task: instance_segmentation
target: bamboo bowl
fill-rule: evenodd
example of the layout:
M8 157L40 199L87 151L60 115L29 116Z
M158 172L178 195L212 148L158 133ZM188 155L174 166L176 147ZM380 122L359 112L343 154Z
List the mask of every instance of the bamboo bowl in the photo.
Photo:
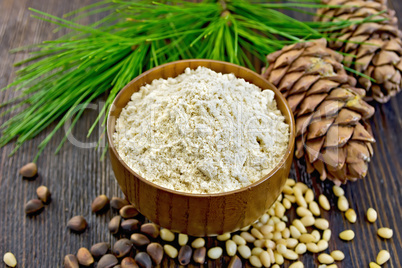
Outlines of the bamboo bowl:
M285 99L275 87L256 73L246 68L231 63L209 60L181 60L156 67L140 75L123 88L114 101L110 110L107 123L107 132L110 149L109 150L112 166L117 180L123 192L131 203L146 217L153 222L170 230L195 236L211 236L238 230L253 223L271 206L280 194L288 176L292 161L295 137L295 124L291 110ZM260 180L244 188L228 192L213 194L195 194L180 192L164 188L148 181L137 174L123 162L115 148L112 135L115 131L115 123L122 110L128 103L133 93L139 90L141 86L151 83L153 79L175 77L184 72L187 67L194 69L199 66L205 66L217 72L232 73L236 76L256 85L263 89L270 89L274 91L277 105L285 117L285 121L290 125L290 141L286 152L280 163L268 174Z

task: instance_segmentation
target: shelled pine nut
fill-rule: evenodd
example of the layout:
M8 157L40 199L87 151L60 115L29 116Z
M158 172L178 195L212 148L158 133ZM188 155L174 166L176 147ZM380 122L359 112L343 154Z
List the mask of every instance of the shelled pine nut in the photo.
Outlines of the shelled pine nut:
M318 200L321 207L325 210L329 211L330 209L330 204L326 196L322 194L320 195Z
M378 254L376 258L376 260L377 264L381 265L387 262L390 258L390 253L386 250L381 250Z
M382 237L380 238L388 239L392 238L393 234L393 230L392 229L383 227L384 228L379 228L377 231L378 236Z
M349 241L353 240L353 239L355 235L353 231L351 230L346 230L342 232L339 235L339 236L342 240Z
M345 212L345 216L347 220L351 223L355 223L357 219L357 216L355 211L351 208L350 208Z
M335 250L330 253L330 254L333 258L336 261L340 261L344 259L345 257L344 253L342 251L338 250Z
M349 208L349 203L345 196L344 197L343 195L339 197L337 204L339 210L344 212L348 210Z
M374 208L369 208L367 211L367 217L368 221L372 223L376 221L377 219L377 214L376 210L372 209Z

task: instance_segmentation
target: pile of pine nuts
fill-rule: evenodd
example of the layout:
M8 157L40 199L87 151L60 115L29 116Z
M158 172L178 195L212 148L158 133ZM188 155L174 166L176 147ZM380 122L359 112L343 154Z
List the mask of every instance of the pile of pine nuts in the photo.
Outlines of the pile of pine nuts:
M336 262L344 259L345 255L342 251L335 249L329 250L329 243L332 234L328 221L321 216L321 209L328 211L332 208L327 197L321 193L318 198L318 203L314 198L314 192L305 184L292 179L288 179L282 193L270 209L253 224L233 233L226 233L216 237L218 246L207 248L205 238L199 237L192 237L185 234L177 234L167 229L161 228L151 223L145 224L133 219L139 226L127 235L131 235L130 239L123 238L116 243L123 240L129 250L124 250L124 255L113 257L116 252L122 253L122 250L115 249L116 245L111 249L111 255L107 249L102 253L116 264L120 257L137 263L140 267L148 268L152 259L153 264L158 265L165 254L172 259L176 259L182 266L192 262L200 264L205 263L207 257L212 260L218 259L224 255L231 257L230 262L225 266L231 268L242 268L245 261L254 267L267 267L278 268L287 260L291 262L289 268L299 268L305 265L298 258L307 252L318 254L317 259L320 264L318 268L337 268ZM337 204L338 209L344 213L346 219L351 223L355 223L357 219L357 214L350 206L342 188L334 185L333 192L338 197ZM389 251L381 250L378 254L375 262L370 262L370 268L379 267L390 259ZM392 229L383 227L377 230L378 237L389 239L394 235ZM338 234L343 241L352 241L356 235L352 230L345 230ZM367 212L367 220L372 223L377 220L377 212L371 208ZM290 221L285 213L295 207L298 217ZM126 218L136 217L137 212L129 216L122 214L123 208L119 210L121 217ZM70 254L68 259L73 260L75 256ZM154 227L155 231L149 230L145 227ZM158 249L158 255L150 249ZM126 207L132 207L126 204L120 204ZM122 260L121 267L125 266ZM112 232L115 228L108 229ZM78 259L77 264L81 263Z

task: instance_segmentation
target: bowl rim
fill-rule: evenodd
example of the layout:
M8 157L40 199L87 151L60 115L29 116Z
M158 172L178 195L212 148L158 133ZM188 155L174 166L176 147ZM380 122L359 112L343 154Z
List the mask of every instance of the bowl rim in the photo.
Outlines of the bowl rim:
M108 114L107 122L106 126L107 128L106 132L109 145L109 149L116 157L119 162L135 177L144 183L156 188L161 191L168 192L179 196L188 197L207 198L220 197L240 193L246 191L248 191L269 179L282 167L293 152L295 141L295 121L293 113L286 99L278 89L261 75L248 68L235 64L223 61L204 59L188 59L186 60L179 60L159 65L140 74L123 87L116 96L111 105ZM257 181L247 186L233 190L224 192L204 194L200 193L192 193L179 191L167 188L164 187L147 180L133 170L124 162L115 148L113 138L113 133L111 133L112 118L111 115L114 110L116 101L121 98L123 91L127 90L130 86L132 84L146 76L157 69L176 64L183 62L194 63L201 62L207 63L212 62L243 69L242 70L257 76L269 84L271 88L268 88L275 93L275 97L280 99L284 103L285 110L289 117L289 143L285 153L276 166L267 174ZM243 78L238 76L234 75L238 78Z

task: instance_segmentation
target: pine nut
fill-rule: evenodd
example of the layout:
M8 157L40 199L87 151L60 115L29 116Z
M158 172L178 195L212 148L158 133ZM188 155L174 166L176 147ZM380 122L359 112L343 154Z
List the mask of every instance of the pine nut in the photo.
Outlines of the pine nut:
M367 217L368 221L372 223L376 221L377 219L377 214L376 210L372 209L374 208L369 208L367 211Z
M239 246L238 246L237 250L241 256L242 257L245 259L249 259L251 255L251 251L249 247L246 245L241 245Z
M252 255L249 259L250 264L254 267L262 267L262 262L261 264L260 258L254 255Z
M178 255L178 250L174 247L168 244L163 245L165 253L169 256L169 257L173 259L177 257Z
M345 212L345 216L350 223L355 223L357 219L357 216L355 211L351 208L350 208Z
M314 238L314 241L312 242L317 243L321 238L321 236L319 231L317 230L313 230L311 233L311 234Z
M273 205L267 212L270 217L273 216L275 216L275 210ZM268 222L269 224L269 221Z
M322 237L322 239L328 242L329 242L332 233L330 229L326 229L328 230L324 230Z
M240 229L240 231L248 231L250 229L250 225L248 226L246 226Z
M288 194L289 195L293 194L294 190L293 192L293 188L288 185L285 185L282 191L284 194Z
M301 182L297 182L294 186L293 188L299 188L302 192L303 195L309 188L307 185Z
M392 238L393 234L393 230L389 228L383 227L384 228L379 228L377 231L378 236L379 236L385 239L389 239Z
M209 249L207 254L209 258L214 260L220 258L222 254L223 251L221 247L214 247Z
M286 239L290 237L290 232L289 228L285 228L282 232L282 237Z
M220 241L225 241L229 239L230 239L231 235L231 234L232 233L229 232L225 233L221 235L217 236L217 239ZM268 214L263 214L266 215Z
M311 243L315 241L315 237L311 234L303 234L299 237L299 241L303 243Z
M296 201L296 197L293 195L286 195L285 193L284 197L290 201L291 203L295 203Z
M320 205L324 210L329 211L330 209L330 204L326 196L322 194L320 196L319 194L319 198L318 200Z
M283 255L285 254L287 250L286 246L282 244L278 244L276 248L279 253Z
M161 229L160 231L160 235L161 239L164 239L162 240L170 242L174 241L175 237L174 233L167 229Z
M272 263L276 262L276 259L273 249L269 248L268 247L267 251L270 257ZM283 261L283 256L282 259L282 264L284 260ZM278 261L277 263L279 264Z
M313 215L311 211L304 207L298 207L296 210L297 215L300 217L308 216L312 216Z
M327 268L337 268L338 267L335 263L327 266L325 267Z
M243 238L244 238L245 241L249 243L252 243L257 239L249 233L247 232L243 232L239 235Z
M381 265L387 262L390 258L390 253L386 250L381 250L378 254L376 260L377 264Z
M285 253L284 252L283 257L289 260L297 260L298 258L298 254L292 250L288 249L287 249Z
M329 227L329 223L326 219L322 218L318 218L320 219L316 219L314 225L317 229L324 230L328 229Z
M300 231L294 226L292 224L289 228L291 236L296 239L298 239L301 235Z
M205 244L205 240L204 239L200 237L201 238L196 238L191 244L192 247L196 249L199 248L204 247Z
M345 193L343 189L344 188L342 188L338 186L334 185L333 187L333 191L335 195L335 196L339 197L344 195Z
M319 251L317 244L313 243L307 243L306 246L307 250L313 253L318 253Z
M328 247L328 242L324 240L319 240L317 244L318 251L321 252L327 249Z
M306 207L307 209L307 204L305 199L304 198L302 194L302 190L300 188L296 187L292 188L294 189L294 195L296 199L296 203L301 207Z
M227 240L225 244L226 246L226 251L227 255L232 257L233 256L236 254L237 248L237 244L232 240Z
M280 222L275 225L275 230L279 232L281 232L286 228L286 224L284 222Z
M266 239L266 236L272 233L274 229L274 226L270 225L265 225L261 227L260 230L260 231L264 236Z
M347 241L349 241L353 240L353 239L355 235L354 231L352 230L346 230L342 232L339 235L340 239Z
M302 234L307 233L307 231L305 227L302 222L298 219L295 219L292 223L299 231Z
M178 236L178 242L180 246L183 246L187 244L188 240L188 235L180 233Z
M285 212L286 212L286 208L280 203L277 203L276 207L275 208L275 214L278 218L282 218L283 217Z
M251 254L257 256L259 256L264 250L260 247L255 247L251 250Z
M273 238L271 238L275 241L280 240L278 239L282 239L282 235L281 232L274 232L273 234Z
M279 218L275 216L274 215L271 219L273 223L273 225L277 224L277 223L281 222L280 218Z
M17 261L13 253L9 252L8 252L4 254L3 259L4 262L7 266L14 267L17 265Z
M271 259L268 252L267 251L263 251L259 256L261 262L264 267L270 267L271 265Z
M343 211L347 211L349 208L349 203L345 196L340 196L338 200L337 205L339 210L345 212Z
M317 202L313 201L309 203L309 209L315 217L316 216L320 216L321 213L320 212L319 206L318 206Z
M315 223L315 218L312 216L305 216L300 219L300 220L305 227L313 226Z
M298 261L293 263L288 267L291 268L304 268L304 264L300 261Z
M261 224L266 224L268 221L270 217L269 215L265 213L266 214L264 214L260 217L259 222L263 223Z
M288 178L286 181L286 185L291 186L291 187L295 185L296 183L294 179L292 179Z
M274 268L279 268L281 267L277 264L275 264L271 267Z
M312 202L314 199L314 194L312 190L313 189L308 189L305 194L305 201L308 203Z
M292 207L292 203L288 200L290 199L284 198L282 202L283 205L286 209L290 209Z
M338 250L335 250L330 253L330 254L336 262L337 261L342 261L345 257L344 253L342 251Z
M258 229L254 228L252 229L251 230L251 234L257 239L263 239L264 237L263 235Z
M286 240L282 238L282 239L277 240L276 242L277 246L279 244L281 244L286 246Z
M277 252L274 252L274 259L276 264L281 265L284 263L284 256L283 256Z
M238 245L244 245L246 244L246 240L242 237L238 235L234 235L232 238L233 241Z
M269 249L274 249L276 246L275 242L271 240L269 240L269 239L265 241L265 247Z
M381 268L381 266L374 262L370 262L369 265L370 268Z
M318 261L323 264L330 264L334 262L334 258L333 257L326 253L323 253L318 256Z
M288 238L286 241L286 247L291 249L296 247L299 242L297 239L292 238Z
M300 255L304 254L307 250L306 244L302 243L300 243L296 246L295 251L296 253Z
M262 239L254 241L254 243L253 243L255 247L262 247L260 248L264 247L266 240Z

